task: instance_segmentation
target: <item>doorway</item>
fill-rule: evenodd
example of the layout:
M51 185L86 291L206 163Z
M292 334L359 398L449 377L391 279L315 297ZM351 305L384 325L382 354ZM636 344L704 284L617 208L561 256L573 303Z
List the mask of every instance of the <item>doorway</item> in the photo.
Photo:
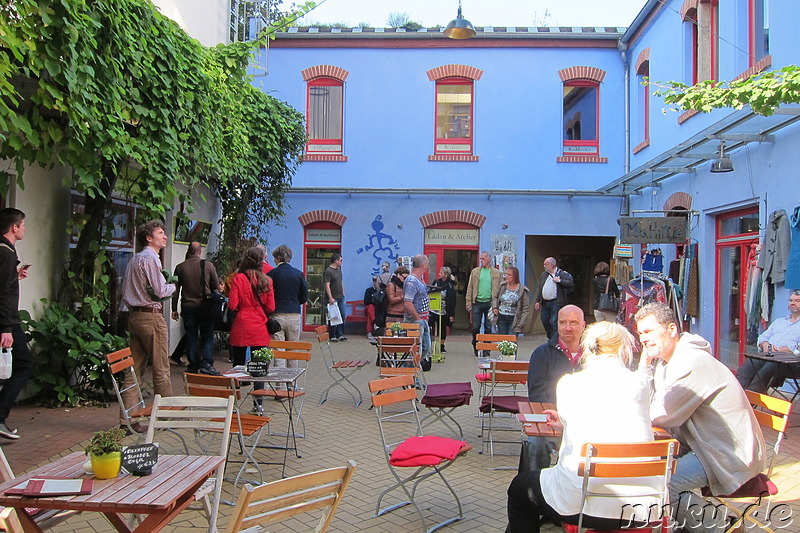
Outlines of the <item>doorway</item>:
M441 266L448 266L456 280L456 306L452 330L469 330L469 320L465 307L465 297L470 271L477 266L479 251L477 246L468 248L449 246L426 246L424 254L428 256L430 264L429 273L429 282L435 279Z

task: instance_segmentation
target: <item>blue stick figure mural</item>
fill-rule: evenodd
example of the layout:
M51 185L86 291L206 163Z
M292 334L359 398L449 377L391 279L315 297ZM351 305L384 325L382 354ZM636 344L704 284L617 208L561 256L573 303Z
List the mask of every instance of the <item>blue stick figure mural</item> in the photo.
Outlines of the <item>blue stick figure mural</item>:
M376 275L381 273L381 265L384 261L388 261L394 265L397 255L394 250L399 249L398 241L390 235L383 232L385 226L381 215L377 215L371 225L374 233L368 235L368 244L358 249L357 252L359 254L373 250L372 255L375 261L371 273Z

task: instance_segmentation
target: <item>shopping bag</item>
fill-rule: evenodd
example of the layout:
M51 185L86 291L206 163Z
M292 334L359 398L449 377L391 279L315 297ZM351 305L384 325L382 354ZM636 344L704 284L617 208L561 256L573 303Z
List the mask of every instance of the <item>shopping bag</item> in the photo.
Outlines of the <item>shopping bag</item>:
M328 321L331 326L339 325L343 323L342 317L339 309L338 304L328 304L327 307Z
M4 348L0 350L0 380L5 380L10 378L12 373L12 348Z

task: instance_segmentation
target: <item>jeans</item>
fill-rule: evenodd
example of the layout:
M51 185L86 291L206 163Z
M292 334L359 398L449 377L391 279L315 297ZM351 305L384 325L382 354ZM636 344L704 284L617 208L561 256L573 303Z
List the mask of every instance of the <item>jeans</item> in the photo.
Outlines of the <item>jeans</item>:
M691 452L677 460L676 473L670 478L670 503L673 509L672 513L677 527L681 527L691 533L721 533L726 523L726 510L723 505L718 508L698 494L692 491L708 485L708 478L701 464L694 453Z
M12 326L11 332L13 337L12 352L12 372L11 376L2 386L0 390L0 423L4 423L18 395L33 373L34 368L32 358L27 346L27 340L19 325L19 323Z
M337 338L344 336L344 324L346 317L346 305L344 297L343 298L337 299L336 302L340 312L342 320L341 324L333 326L329 324L329 335L331 339Z
M498 334L509 335L507 334L512 334L516 335L516 333L512 332L512 328L515 316L513 315L509 315L499 314L498 317L498 321L497 326L498 330Z
M189 363L189 371L191 372L204 367L213 367L213 332L214 324L213 319L202 316L201 307L191 307L189 308L182 308L181 315L187 342L186 350Z
M421 357L426 359L429 358L431 350L431 345L430 328L427 320L414 321L420 325L421 351Z
M558 318L558 313L561 307L558 303L556 299L552 300L543 300L540 309L540 318L545 330L548 339L552 338L555 332L557 332Z
M479 302L477 301L472 304L471 312L472 322L472 344L474 349L476 345L476 337L479 332L480 334L481 322L483 322L484 334L490 334L492 330L491 322L488 317L488 313L491 308L491 302Z

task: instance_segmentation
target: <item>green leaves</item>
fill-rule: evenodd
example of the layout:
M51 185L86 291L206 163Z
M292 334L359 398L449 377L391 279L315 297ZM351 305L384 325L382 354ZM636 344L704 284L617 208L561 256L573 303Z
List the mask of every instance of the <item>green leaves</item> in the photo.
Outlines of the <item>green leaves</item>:
M767 116L772 115L777 107L783 104L800 102L800 68L794 65L789 65L780 69L756 74L745 80L737 80L729 83L710 80L690 86L676 82L657 83L653 84L662 87L653 94L663 96L666 103L675 105L682 110L695 110L706 112L720 108L728 108L741 109L748 104L755 113Z

